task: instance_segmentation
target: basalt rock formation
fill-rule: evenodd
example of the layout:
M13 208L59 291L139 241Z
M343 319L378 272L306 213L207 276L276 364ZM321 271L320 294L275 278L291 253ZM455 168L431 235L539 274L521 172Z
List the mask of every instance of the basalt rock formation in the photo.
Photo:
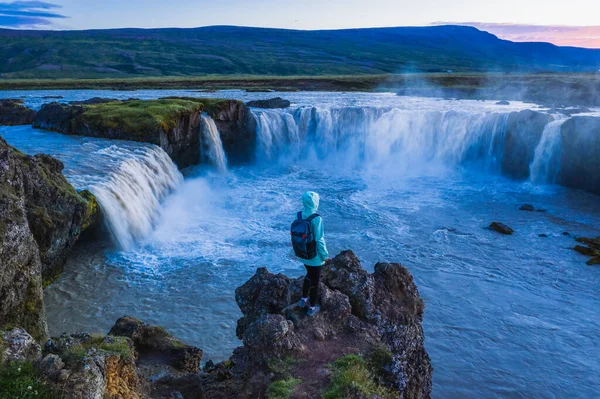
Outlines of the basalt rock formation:
M354 355L366 358L371 366L369 375L388 397L417 398L430 398L432 386L432 368L424 344L424 337L421 324L424 310L424 304L408 270L400 264L378 263L372 275L362 269L359 261L351 251L345 251L324 266L321 290L321 311L313 318L307 317L302 309L285 309L288 305L300 300L303 278L291 279L281 274L275 275L262 268L246 283L236 290L236 300L243 314L236 331L244 345L236 350L229 361L208 368L201 378L205 396L212 398L247 398L264 397L270 386L286 381L295 381L296 387L291 392L291 397L320 396L325 392L330 382L329 364L345 356ZM347 397L369 397L348 387Z
M275 97L270 99L249 101L246 105L250 107L263 108L271 109L280 108L288 108L291 104L289 100L286 100L279 97Z
M256 124L248 108L241 101L229 100L171 97L155 100L141 100L133 99L122 101L107 99L97 99L71 104L53 103L45 104L38 113L33 126L62 133L151 143L160 146L181 169L200 162L201 126L200 119L203 112L208 113L214 120L219 130L224 149L231 161L248 161L252 159L256 131Z
M78 238L81 232L93 224L97 216L97 205L92 194L88 192L78 193L66 180L62 173L63 163L47 155L27 156L10 146L0 137L0 327L17 326L25 328L37 338L45 337L46 333L46 326L42 290L42 279L50 279L60 272L66 255Z
M0 102L0 125L6 125L10 126L19 125L30 125L34 120L37 112L24 106L22 100L12 99L2 99Z
M562 125L561 134L561 143L560 166L558 178L558 182L563 185L576 188L580 188L593 193L600 195L600 152L600 118L594 117L577 116L569 119Z
M525 110L520 112L514 112L510 114L507 122L502 169L503 173L513 178L520 179L526 179L530 176L529 167L533 160L536 148L541 139L545 127L552 119L551 115L529 110Z

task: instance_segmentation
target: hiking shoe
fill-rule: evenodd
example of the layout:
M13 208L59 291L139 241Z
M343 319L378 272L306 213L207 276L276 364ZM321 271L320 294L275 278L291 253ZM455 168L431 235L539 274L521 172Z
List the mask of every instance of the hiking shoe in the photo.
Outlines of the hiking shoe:
M299 307L304 308L309 305L309 300L307 299L302 298L297 302L296 306Z
M318 305L317 305L313 307L308 307L307 311L306 312L307 316L312 317L316 315L320 310L320 306Z

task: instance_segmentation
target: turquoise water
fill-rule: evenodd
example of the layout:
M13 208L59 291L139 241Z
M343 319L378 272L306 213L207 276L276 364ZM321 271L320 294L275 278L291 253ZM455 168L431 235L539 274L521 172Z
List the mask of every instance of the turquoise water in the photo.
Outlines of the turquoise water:
M363 136L380 144L356 149L351 135L346 145L329 147L329 139L320 141L309 151L293 142L280 158L262 149L261 163L231 167L225 174L204 166L184 170L185 179L163 200L152 221L152 231L128 251L118 250L109 241L80 246L69 260L64 275L45 292L51 334L75 330L107 332L116 319L126 314L164 326L186 341L205 349L205 359L225 360L239 343L235 337L235 325L239 314L232 292L261 266L293 276L300 276L303 267L293 259L288 242L288 230L305 189L320 192L328 246L332 255L351 247L370 271L378 260L402 262L412 272L426 305L424 325L427 347L434 367L434 397L455 398L521 397L526 398L598 397L600 309L600 268L585 266L586 258L571 250L575 239L562 234L600 236L600 197L562 187L512 181L495 173L493 157L480 162L466 152L468 162L459 162L453 146L438 147L434 154L424 150L430 141L411 141L411 152L381 150L381 136ZM50 153L65 161L67 177L82 188L116 169L125 158L102 159L103 148L126 146L133 154L145 145L76 138L19 127L0 129L0 135L24 151ZM350 100L347 95L299 93L297 103L380 105L396 99L361 94ZM492 104L411 99L402 106L428 110L451 109L472 114L498 112ZM496 219L516 229L514 236L502 236L484 228ZM524 202L547 210L543 213L518 211ZM97 92L77 92L72 98L93 97ZM425 137L413 123L414 136ZM127 98L140 93L116 93ZM516 110L528 106L515 103Z

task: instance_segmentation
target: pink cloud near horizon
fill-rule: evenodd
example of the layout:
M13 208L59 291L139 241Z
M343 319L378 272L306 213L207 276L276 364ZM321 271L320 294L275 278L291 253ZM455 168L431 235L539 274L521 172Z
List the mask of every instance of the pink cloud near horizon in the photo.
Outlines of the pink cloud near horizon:
M486 23L472 22L450 23L445 23L442 24L454 24L470 26L486 31L495 35L502 39L518 42L549 42L561 46L570 46L600 49L600 26L551 26L502 23ZM443 23L435 23L436 26Z

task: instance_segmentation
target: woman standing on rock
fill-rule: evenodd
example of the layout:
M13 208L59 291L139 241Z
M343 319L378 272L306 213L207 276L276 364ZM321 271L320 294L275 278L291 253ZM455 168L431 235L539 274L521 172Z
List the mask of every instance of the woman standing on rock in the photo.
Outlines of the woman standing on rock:
M302 198L303 206L303 210L298 212L296 220L292 223L291 232L291 238L293 247L296 255L304 264L307 272L303 285L303 291L301 300L296 305L307 308L307 316L313 316L321 309L317 303L318 298L320 278L323 265L328 257L328 253L324 237L324 231L322 217L317 213L319 205L319 195L314 192L305 192Z

